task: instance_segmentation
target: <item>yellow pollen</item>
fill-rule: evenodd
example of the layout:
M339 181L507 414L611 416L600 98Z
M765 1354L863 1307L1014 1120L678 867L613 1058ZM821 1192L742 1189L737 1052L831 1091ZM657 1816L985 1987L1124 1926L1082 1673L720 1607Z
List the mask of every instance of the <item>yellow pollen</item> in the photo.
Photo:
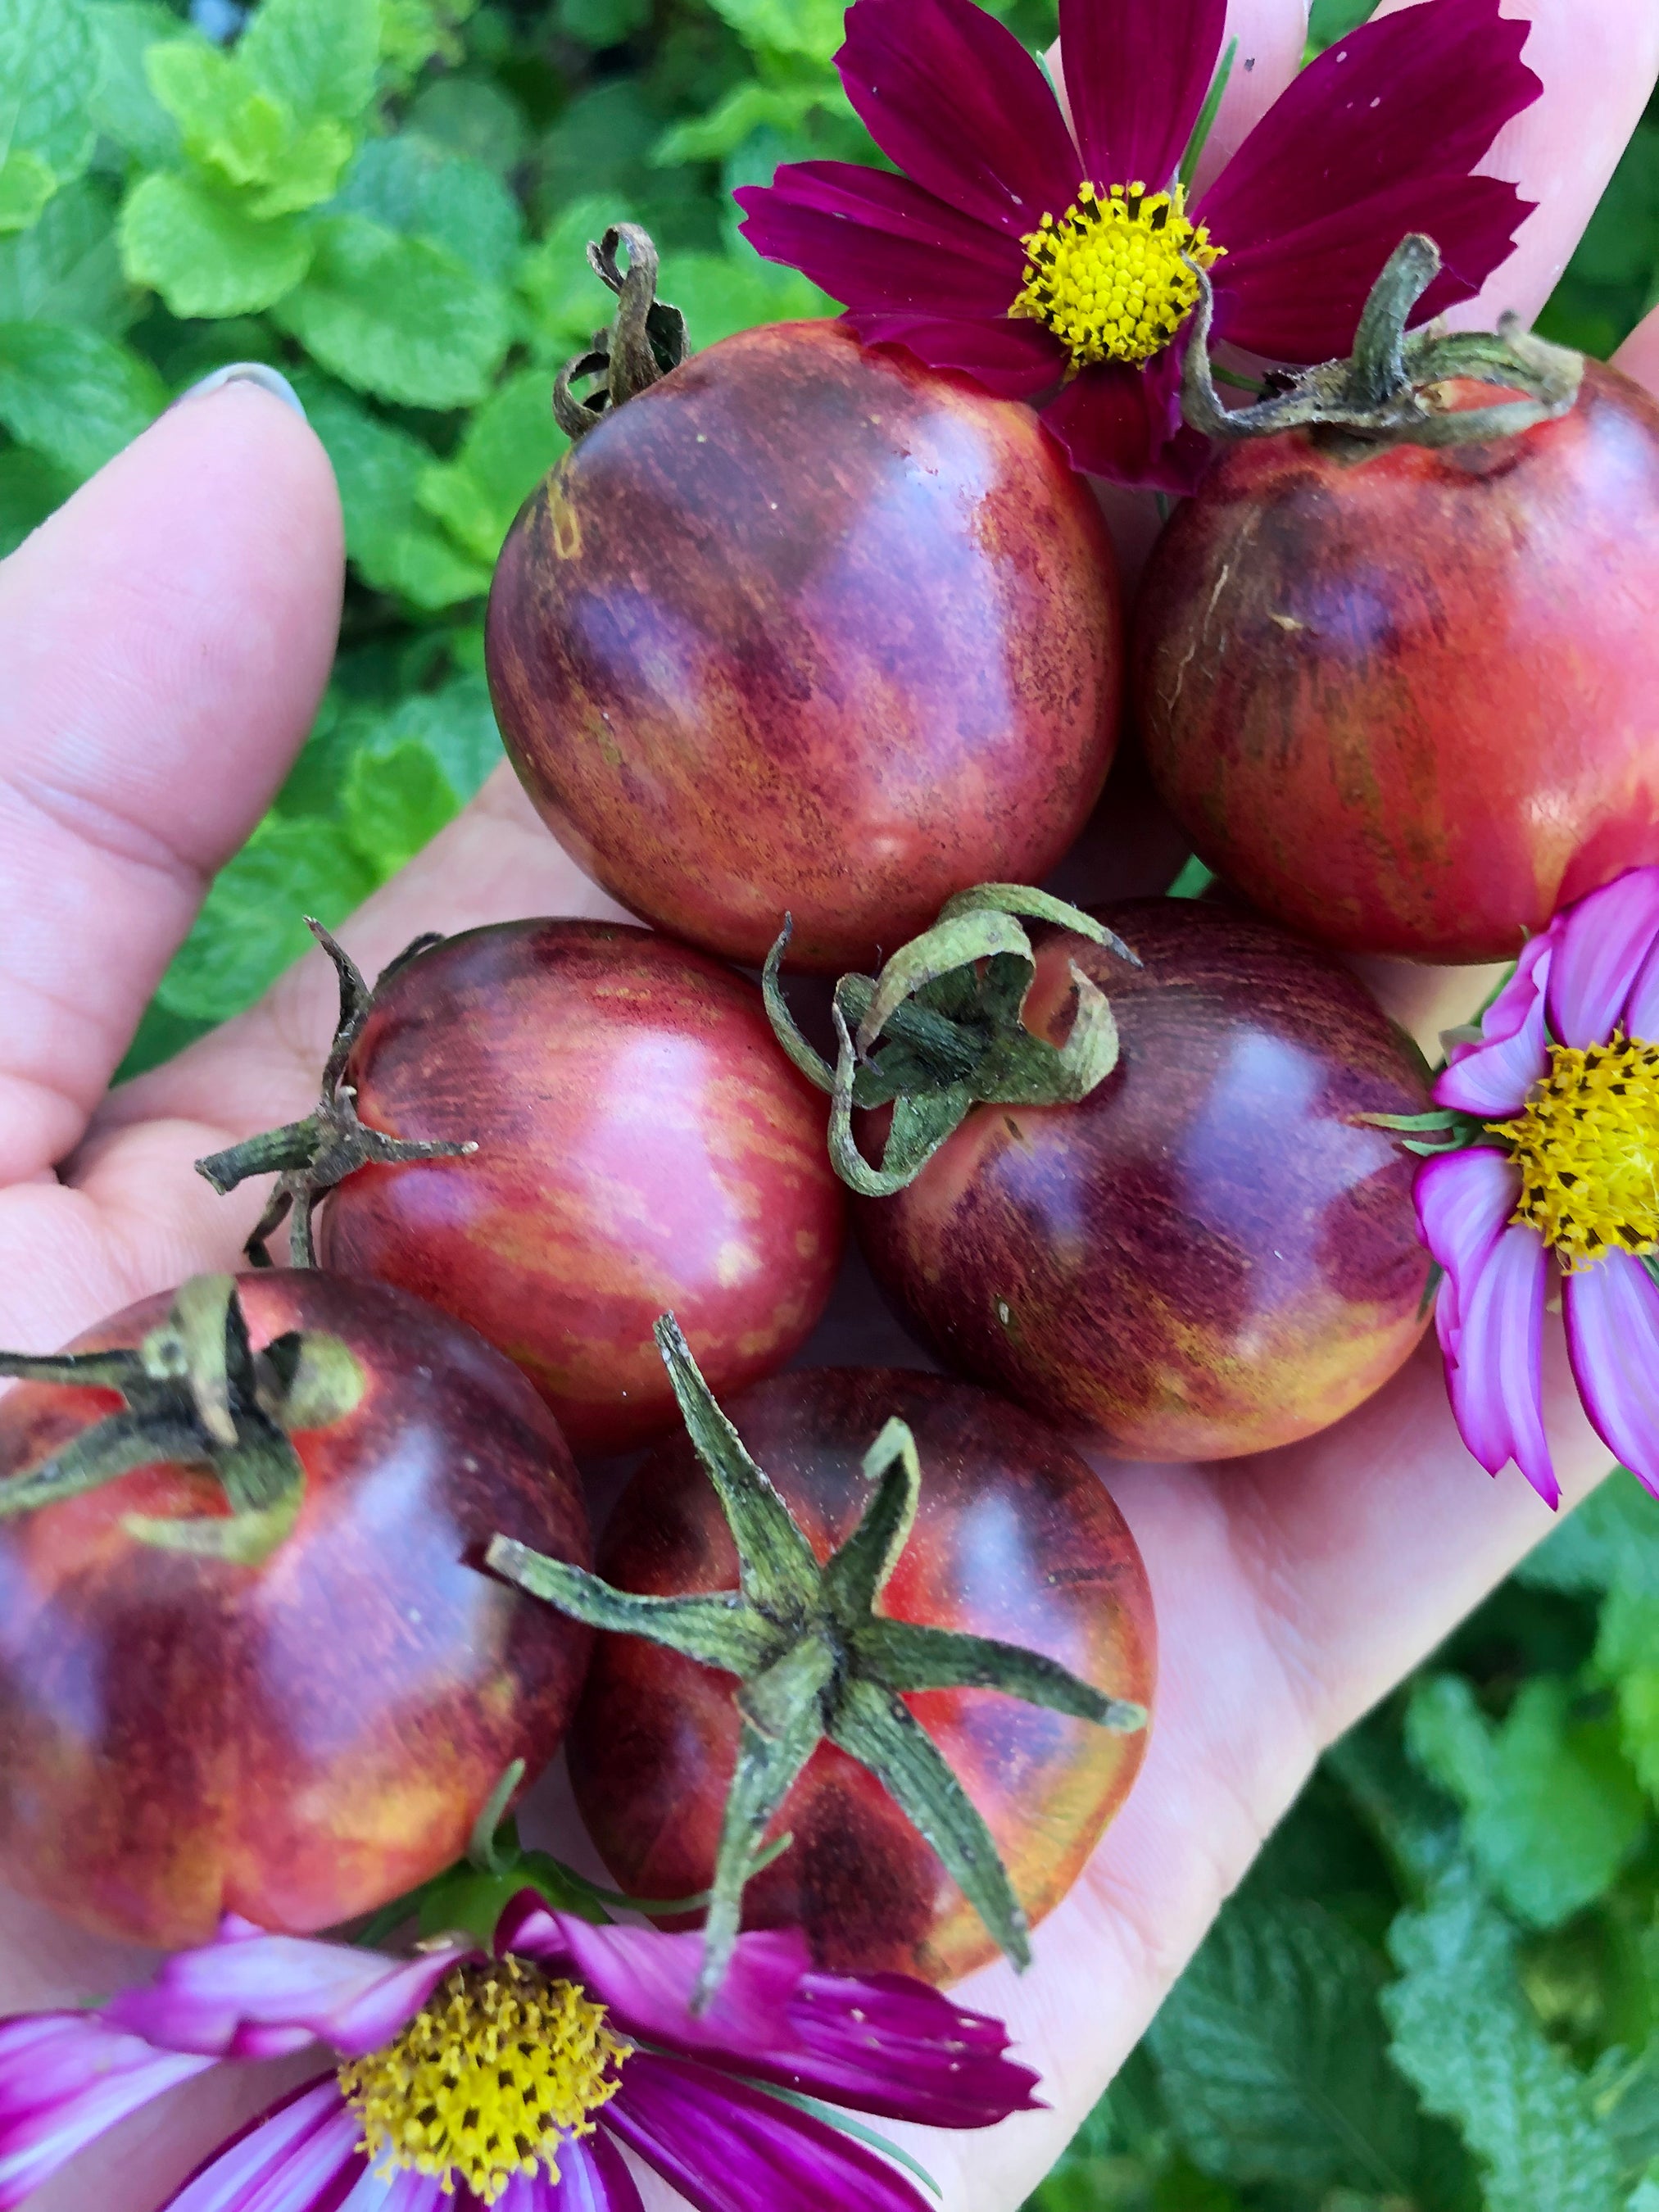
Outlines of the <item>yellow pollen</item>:
M550 1980L532 1964L510 1955L496 1962L457 1966L394 2044L339 2069L340 2087L362 2121L364 2149L381 2170L402 2168L441 2179L447 2196L463 2183L485 2204L495 2204L515 2175L532 2175L542 2166L556 2182L560 2142L593 2132L592 2115L617 2093L617 2069L634 2048L609 2031L605 2008L568 1982Z
M1534 1226L1555 1251L1565 1273L1578 1272L1616 1249L1638 1256L1659 1251L1659 1046L1616 1032L1607 1043L1581 1049L1553 1043L1549 1073L1534 1086L1521 1114L1490 1127L1506 1144L1522 1176L1522 1193L1513 1222Z
M1199 298L1199 282L1182 255L1208 269L1226 250L1210 243L1208 229L1188 221L1183 185L1148 195L1144 184L1113 185L1105 195L1085 180L1075 202L1059 220L1045 212L1041 227L1022 240L1027 258L1023 289L1009 311L1011 317L1040 320L1056 334L1070 352L1072 373L1109 360L1142 363L1169 345Z

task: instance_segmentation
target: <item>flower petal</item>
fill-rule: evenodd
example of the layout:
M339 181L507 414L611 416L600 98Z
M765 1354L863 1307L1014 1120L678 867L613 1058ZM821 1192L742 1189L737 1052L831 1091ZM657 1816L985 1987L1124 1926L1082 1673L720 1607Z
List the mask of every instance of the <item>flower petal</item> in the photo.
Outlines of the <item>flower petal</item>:
M1480 1042L1454 1046L1447 1069L1435 1085L1436 1103L1491 1121L1504 1119L1519 1111L1533 1085L1547 1073L1549 1063L1546 1024L1546 994L1553 949L1553 937L1547 933L1529 941L1512 976L1485 1013Z
M1192 490L1211 458L1208 442L1182 424L1180 410L1180 361L1174 346L1141 369L1117 362L1084 369L1042 410L1043 420L1078 471L1134 487L1185 492Z
M360 2133L358 2120L331 2074L301 2087L220 2148L169 2200L163 2212L341 2212L348 2203L354 2212L383 2212L386 2198L362 2200L356 2192L368 2169L365 2155L356 2148Z
M930 319L911 314L854 312L846 319L866 345L893 344L903 347L931 367L965 373L1001 398L1031 401L1056 386L1062 372L1064 356L1057 341L1045 327L1033 321L1000 319L985 321Z
M641 2052L627 2062L619 2094L605 2109L601 2124L646 2160L700 2212L924 2212L924 2201L897 2169L875 2153L790 2104L687 2060Z
M851 164L823 161L780 167L771 186L745 186L733 195L746 216L741 230L762 255L803 271L836 300L851 307L918 311L931 316L1003 317L1020 291L1024 260L1018 241L957 210L905 178Z
M965 2010L939 1990L908 1977L889 1973L862 1978L814 1972L805 1976L788 2009L794 2050L774 2052L769 2063L749 2071L854 2110L938 2127L978 2128L993 2124L1013 2112L1038 2109L1036 2073L1006 2058L1010 2039L1005 2025L989 2015Z
M1171 184L1209 89L1220 54L1226 15L1225 0L1060 0L1059 17L1066 88L1086 174L1099 185L1141 181L1156 191Z
M1013 34L969 0L858 0L848 13L846 41L836 59L849 100L882 150L917 184L963 211L1018 239L1037 228L1045 212L1060 216L1074 198L1083 177L1078 154L1053 90L1037 64Z
M556 2185L540 2183L544 2194L515 2201L511 2188L493 2209L494 2212L643 2212L643 2203L635 2182L619 2151L603 2132L563 2145L558 2154L560 2179Z
M349 2057L367 2055L396 2036L468 1949L459 1946L404 1960L341 1944L270 1935L228 1916L217 1942L167 1960L149 1987L124 1991L106 2008L106 2018L161 2048L234 2059L265 2058L297 2051L319 2038Z
M109 2028L97 2014L76 2012L27 2014L0 2021L0 2212L11 2212L87 2145L130 2113L213 2063L208 2059L156 2051L142 2039Z
M1659 866L1634 868L1577 902L1556 921L1550 933L1558 939L1548 988L1548 1015L1555 1035L1566 1045L1583 1048L1605 1041L1626 1017L1643 969L1659 942Z
M1449 1394L1461 1433L1471 1454L1494 1476L1512 1459L1547 1504L1559 1504L1559 1492L1543 1425L1541 1395L1542 1325L1551 1261L1541 1238L1529 1225L1506 1226L1518 1195L1519 1175L1504 1154L1486 1146L1428 1160L1417 1177L1416 1199L1425 1243L1447 1273L1437 1307L1437 1325L1445 1359Z
M1569 1353L1583 1404L1598 1433L1620 1462L1659 1494L1659 1287L1638 1259L1614 1251L1587 1270L1566 1277L1563 1292Z

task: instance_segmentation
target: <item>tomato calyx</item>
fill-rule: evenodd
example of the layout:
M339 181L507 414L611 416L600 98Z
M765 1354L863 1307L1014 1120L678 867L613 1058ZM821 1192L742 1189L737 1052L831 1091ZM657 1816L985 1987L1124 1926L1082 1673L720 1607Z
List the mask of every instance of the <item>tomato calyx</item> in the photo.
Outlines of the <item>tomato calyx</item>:
M15 1516L88 1492L158 1462L202 1467L218 1479L229 1515L167 1518L130 1514L123 1524L131 1538L155 1548L252 1565L268 1558L293 1530L303 1498L306 1476L291 1439L294 1431L327 1426L355 1408L367 1383L361 1364L343 1341L324 1334L290 1331L254 1354L234 1278L220 1275L196 1277L180 1287L167 1320L135 1347L43 1357L0 1352L0 1374L37 1382L118 1392L125 1407L83 1430L53 1456L0 1484L0 1518Z
M944 1863L1006 1954L1022 1968L1030 1959L1028 1923L988 1828L939 1748L903 1701L904 1693L945 1688L988 1687L1121 1733L1145 1728L1145 1707L1105 1695L1051 1660L1012 1644L890 1619L878 1606L915 1523L922 1475L914 1436L904 1421L890 1419L862 1463L872 1495L858 1527L824 1564L710 1393L672 1314L654 1331L692 1442L717 1492L739 1555L738 1589L665 1598L617 1589L596 1577L497 1535L487 1563L504 1577L594 1629L641 1637L738 1679L739 1749L726 1806L705 1925L699 2008L719 1989L738 1934L744 1886L763 1863L765 1831L821 1741L833 1742L875 1777Z
M1033 888L994 883L965 891L947 901L934 926L893 955L876 977L848 974L837 981L831 1003L839 1053L833 1069L799 1031L782 994L780 971L793 929L788 915L764 965L763 985L766 1010L780 1043L798 1069L833 1099L829 1139L831 1160L842 1179L862 1196L890 1196L907 1187L978 1102L1040 1106L1079 1103L1102 1083L1117 1065L1120 1045L1109 1002L1096 983L1072 963L1077 1010L1065 1044L1057 1047L1024 1027L1024 1014L1036 959L1018 916L1047 921L1106 947L1133 966L1141 963L1121 938L1082 910ZM890 1104L894 1109L881 1164L872 1167L853 1136L852 1110Z
M1230 411L1216 392L1209 356L1214 301L1208 274L1188 257L1200 291L1184 362L1182 411L1189 426L1215 439L1234 442L1300 428L1321 428L1348 436L1362 449L1405 443L1444 447L1514 435L1570 412L1577 403L1584 373L1583 356L1538 337L1512 312L1501 318L1497 332L1446 333L1435 324L1409 334L1406 324L1443 266L1439 247L1424 234L1408 234L1386 264L1366 303L1352 358L1318 365L1292 378L1275 378L1268 397ZM1471 381L1525 395L1480 407L1450 404L1443 387Z
M587 245L588 264L619 300L613 327L596 333L592 349L568 362L556 376L553 403L555 419L574 443L590 433L603 419L678 367L690 354L684 317L679 310L655 296L660 260L653 241L641 226L624 222L607 228L601 240ZM584 401L575 395L574 385L597 376L604 380L602 388ZM625 247L629 259L626 272L620 268L617 254Z
M434 933L418 937L381 971L372 991L350 957L317 920L307 916L307 926L334 964L339 981L340 1010L336 1033L323 1073L319 1106L308 1117L268 1131L194 1163L197 1170L222 1196L254 1176L279 1171L266 1208L243 1249L252 1266L273 1267L267 1241L292 1211L290 1264L299 1268L317 1267L313 1218L317 1200L366 1164L389 1164L468 1156L477 1151L477 1144L397 1139L364 1125L357 1115L355 1091L343 1079L353 1048L384 987L414 959L445 940Z

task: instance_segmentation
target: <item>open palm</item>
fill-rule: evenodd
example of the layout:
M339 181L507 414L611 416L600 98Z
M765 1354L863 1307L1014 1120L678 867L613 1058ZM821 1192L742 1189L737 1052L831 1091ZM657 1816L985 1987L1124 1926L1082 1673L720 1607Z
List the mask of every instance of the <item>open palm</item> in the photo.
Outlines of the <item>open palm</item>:
M212 876L264 811L310 724L332 655L343 572L339 511L325 458L299 418L259 388L241 383L164 416L0 569L0 1343L45 1351L139 1296L234 1261L262 1194L217 1200L191 1170L197 1156L309 1108L332 1016L331 978L318 959L284 979L260 1006L149 1076L106 1096L142 1010ZM1101 1466L1146 1554L1160 1620L1164 1683L1143 1778L1075 1892L1038 1932L1032 1972L986 1969L963 1994L1008 2021L1053 2109L1012 2118L990 2136L933 2136L920 2146L953 2212L1011 2212L1048 2166L1134 2040L1321 1750L1425 1655L1548 1528L1545 1510L1514 1473L1492 1484L1460 1444L1431 1348L1338 1429L1293 1449L1214 1467ZM1659 74L1659 10L1647 0L1510 0L1504 12L1534 22L1527 56L1547 94L1501 137L1490 165L1540 201L1510 264L1455 320L1488 325L1506 306L1533 314L1550 292ZM617 913L548 839L503 769L467 812L341 933L368 969L417 934L526 915ZM129 2123L37 2197L40 2212L149 2212L199 2157L281 2086L272 2069L223 2069ZM79 1999L128 1977L143 1961L0 1895L0 2012ZM1295 69L1305 33L1305 0L1233 0L1241 59L1209 155L1224 157ZM1421 1036L1467 1016L1485 992L1481 976L1393 970L1372 980ZM1570 1498L1607 1473L1606 1452L1582 1419L1559 1341L1553 1346L1553 1444ZM851 1281L808 1359L915 1358ZM1659 315L1630 341L1620 363L1659 389ZM1124 863L1103 851L1096 896L1134 887ZM642 2175L653 2212L682 2201Z

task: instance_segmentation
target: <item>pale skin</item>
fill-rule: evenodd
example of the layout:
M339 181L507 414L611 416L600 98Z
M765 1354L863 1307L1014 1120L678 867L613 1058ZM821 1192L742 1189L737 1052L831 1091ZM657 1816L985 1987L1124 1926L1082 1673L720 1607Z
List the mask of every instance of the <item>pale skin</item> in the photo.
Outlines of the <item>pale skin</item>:
M210 878L258 819L308 728L333 652L343 562L337 501L323 451L299 419L259 389L239 385L164 416L0 569L0 1344L44 1352L138 1297L234 1261L262 1194L219 1200L191 1171L196 1157L308 1108L330 1028L332 988L320 957L283 978L260 1005L166 1067L112 1095L108 1080ZM1417 1663L1553 1524L1513 1468L1493 1482L1463 1449L1447 1409L1437 1354L1426 1346L1391 1387L1346 1423L1299 1448L1218 1468L1100 1465L1145 1552L1158 1611L1164 1664L1156 1725L1140 1783L1076 1889L1038 1933L1033 1970L987 1969L961 1994L1007 2020L1052 2108L976 2136L914 2136L952 2212L1012 2212L1054 2160L1138 2036L1320 1753ZM1504 12L1534 22L1526 58L1547 82L1544 100L1504 131L1489 164L1540 202L1506 268L1456 321L1487 326L1505 307L1535 313L1564 265L1659 74L1659 9L1649 0L1510 0ZM340 933L370 969L416 934L528 915L617 913L551 842L503 768L468 811ZM40 2212L149 2212L214 2144L296 2075L231 2068L137 2117L33 2200ZM0 1893L0 2013L78 2001L129 1978L145 1961ZM1226 152L1287 79L1304 42L1304 0L1235 0L1241 59L1214 144ZM1388 969L1371 979L1425 1042L1479 1005L1487 975ZM1607 1455L1583 1419L1552 1323L1550 1428L1565 1492L1577 1502L1607 1472ZM814 1358L910 1357L870 1312L847 1311L813 1346ZM1628 341L1619 364L1659 390L1659 313ZM651 2212L684 2202L647 2179Z

